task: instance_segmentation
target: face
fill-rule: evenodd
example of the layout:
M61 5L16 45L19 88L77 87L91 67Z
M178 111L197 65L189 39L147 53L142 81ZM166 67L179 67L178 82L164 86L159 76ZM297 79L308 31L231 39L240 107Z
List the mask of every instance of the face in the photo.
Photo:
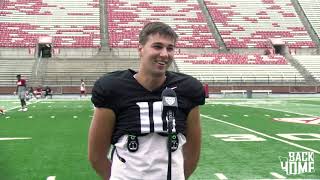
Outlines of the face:
M139 45L139 54L141 62L140 69L139 71L143 71L146 73L156 77L163 76L171 64L173 60L174 56L175 45L174 40L169 37L165 36L161 36L158 34L153 34L155 35L150 35L148 36L148 40L145 45Z

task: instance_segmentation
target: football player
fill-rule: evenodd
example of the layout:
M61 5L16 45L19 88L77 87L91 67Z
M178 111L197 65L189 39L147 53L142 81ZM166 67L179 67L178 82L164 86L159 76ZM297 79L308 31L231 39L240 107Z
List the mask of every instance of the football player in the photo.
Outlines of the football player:
M82 95L86 96L86 87L85 83L83 79L81 79L80 90L80 97L81 99Z
M16 76L17 80L16 85L17 83L15 94L16 92L20 100L21 104L21 109L18 111L27 111L26 100L26 95L25 97L27 89L26 84L26 80L21 78L21 75L19 74Z
M130 70L118 71L107 74L96 81L92 91L92 101L95 107L94 113L89 131L88 150L88 157L93 167L100 176L105 180L109 179L114 180L160 180L167 179L168 155L170 149L172 153L172 179L177 180L184 180L188 178L196 168L200 153L201 135L199 105L203 105L205 101L205 96L203 88L200 82L191 76L180 73L167 71L174 59L174 54L176 42L178 37L174 30L169 26L161 22L152 22L145 25L139 35L139 44L138 51L140 59L140 64L139 71ZM166 118L163 118L162 109L161 93L165 88L170 88L174 90L177 96L178 102L178 108L176 112L173 124L173 131L177 139L175 148L171 147L167 147L168 138L167 134L168 130L168 122ZM111 160L107 159L106 156L112 144Z

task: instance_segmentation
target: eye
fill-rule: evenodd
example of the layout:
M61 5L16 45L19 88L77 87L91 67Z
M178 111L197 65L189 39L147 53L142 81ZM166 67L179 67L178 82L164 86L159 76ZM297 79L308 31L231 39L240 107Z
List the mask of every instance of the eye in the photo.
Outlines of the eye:
M160 45L154 45L153 47L156 49L162 49L162 46Z
M172 52L170 51L174 51L174 47L167 47L167 51Z

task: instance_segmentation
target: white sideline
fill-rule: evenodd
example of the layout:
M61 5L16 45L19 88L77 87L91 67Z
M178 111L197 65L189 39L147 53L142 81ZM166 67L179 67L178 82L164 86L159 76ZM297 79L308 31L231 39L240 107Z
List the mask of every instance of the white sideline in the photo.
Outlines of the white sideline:
M287 141L282 139L265 134L248 128L241 126L228 122L224 121L219 119L213 118L209 116L201 114L202 117L216 121L223 123L239 128L246 130L259 135L275 140L291 145L299 148L307 150L313 152L317 154L320 154L320 151L315 150L311 148L306 147L298 144Z

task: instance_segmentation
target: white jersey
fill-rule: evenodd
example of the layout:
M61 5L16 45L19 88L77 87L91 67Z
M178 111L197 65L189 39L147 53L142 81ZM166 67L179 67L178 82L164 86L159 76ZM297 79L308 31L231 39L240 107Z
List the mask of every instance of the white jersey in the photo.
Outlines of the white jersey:
M168 155L167 146L167 137L160 135L156 133L150 133L149 135L143 136L138 137L139 145L139 149L135 152L130 152L127 148L127 141L128 135L123 135L115 145L116 150L113 154L113 159L112 164L111 175L110 180L166 180L167 178ZM179 147L176 151L172 152L172 167L171 174L173 180L185 180L184 171L184 161L182 149L183 144L185 144L186 140L185 136L182 134L178 134L179 143ZM126 160L124 162L121 161L118 156Z
M85 91L85 83L83 81L80 86L80 91Z

